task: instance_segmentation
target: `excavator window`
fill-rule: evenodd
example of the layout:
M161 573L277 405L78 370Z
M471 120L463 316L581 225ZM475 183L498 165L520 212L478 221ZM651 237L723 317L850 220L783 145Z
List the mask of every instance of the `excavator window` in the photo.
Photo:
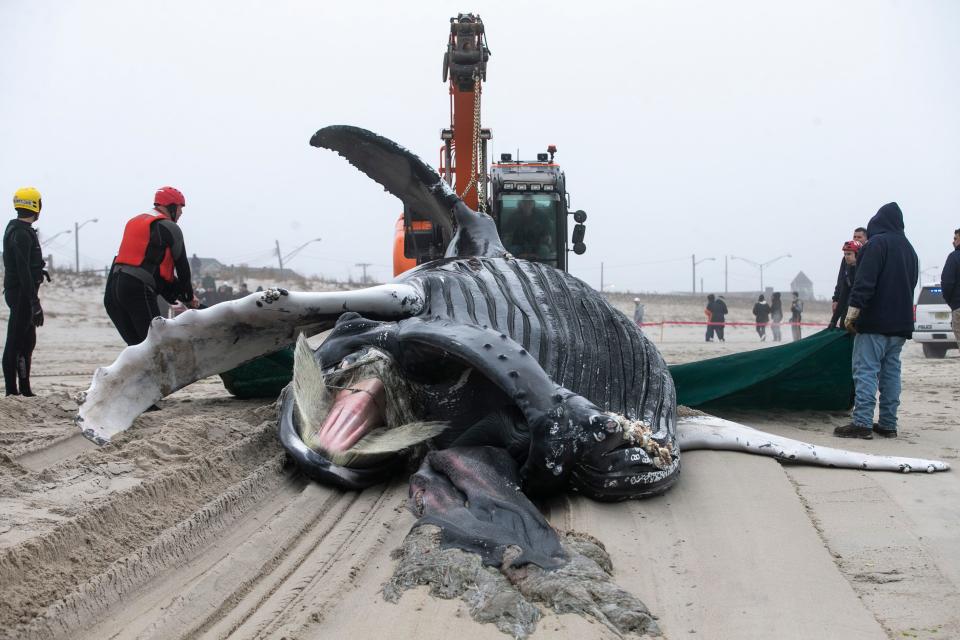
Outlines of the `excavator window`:
M501 239L506 249L516 257L556 265L560 248L560 235L558 231L558 196L554 194L531 194L504 194L500 196L498 221Z

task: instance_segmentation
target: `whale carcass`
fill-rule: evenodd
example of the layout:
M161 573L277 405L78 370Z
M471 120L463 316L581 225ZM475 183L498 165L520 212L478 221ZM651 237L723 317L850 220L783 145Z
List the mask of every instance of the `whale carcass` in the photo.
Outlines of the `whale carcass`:
M127 348L111 366L98 369L80 407L76 422L88 438L105 444L154 402L194 381L226 370L296 341L299 335L332 330L317 350L310 349L302 338L297 343L294 380L279 401L279 432L282 443L299 467L312 478L349 489L361 489L397 473L413 455L424 458L411 482L410 505L422 526L436 526L439 546L478 554L486 565L512 570L531 565L549 574L578 563L583 545L560 538L526 497L570 490L604 501L645 497L666 491L679 478L681 451L699 448L742 450L798 462L863 469L941 471L949 465L935 460L879 456L818 447L704 415L678 415L673 382L660 353L636 326L583 281L548 266L515 258L503 248L491 217L468 208L436 173L412 153L383 137L356 127L336 126L319 130L310 143L337 152L439 228L448 244L445 257L407 272L389 284L348 292L302 293L274 289L204 310L189 310L173 320L155 319L145 343ZM643 606L621 595L626 626L604 619L620 632L651 627Z

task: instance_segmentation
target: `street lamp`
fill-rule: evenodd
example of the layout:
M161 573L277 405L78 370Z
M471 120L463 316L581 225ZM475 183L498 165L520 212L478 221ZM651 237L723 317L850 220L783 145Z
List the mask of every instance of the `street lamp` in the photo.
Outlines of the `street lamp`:
M734 256L730 256L731 259L740 260L749 264L759 269L760 275L760 291L764 292L763 269L766 267L783 258L791 258L792 254L784 254L763 263L758 263L745 258Z
M290 252L285 256L282 255L278 240L275 241L276 245L276 253L278 258L280 273L280 279L283 279L284 262L288 261L308 245L314 242L318 242L322 240L321 238L316 238L307 241Z
M716 259L713 257L696 260L694 253L691 257L692 265L692 291L694 295L697 293L696 286L696 266L701 263L707 261L712 261Z
M75 260L76 272L79 273L79 229L85 225L91 222L95 223L98 222L98 218L93 218L80 223L75 222L75 227L74 231L75 239Z
M68 229L63 231L62 231L55 234L49 238L46 239L41 242L41 246L45 246L61 235L70 234L72 231Z

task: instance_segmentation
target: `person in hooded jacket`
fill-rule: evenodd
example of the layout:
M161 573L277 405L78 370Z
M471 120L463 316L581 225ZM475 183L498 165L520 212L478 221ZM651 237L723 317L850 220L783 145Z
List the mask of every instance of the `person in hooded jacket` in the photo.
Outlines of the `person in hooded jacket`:
M843 273L843 277L835 293L833 312L828 328L843 328L842 324L848 307L849 295L855 278L857 255L863 245L859 241L849 240L842 245L843 258L846 269Z
M959 347L960 345L960 227L954 231L953 245L954 251L947 256L941 275L941 284L943 297L952 311L952 327Z
M835 429L833 434L839 437L871 439L874 433L886 437L897 437L897 410L900 403L901 379L900 355L905 341L911 337L914 328L913 311L914 290L918 282L919 266L917 254L905 234L902 211L896 203L888 203L879 209L868 225L869 242L858 252L856 272L849 298L844 323L845 329L855 333L852 362L855 387L855 402L851 423ZM879 389L879 420L875 425L872 419Z
M752 312L755 317L756 323L756 330L762 342L766 340L766 327L770 317L770 306L765 300L765 296L760 293L757 303L753 306Z

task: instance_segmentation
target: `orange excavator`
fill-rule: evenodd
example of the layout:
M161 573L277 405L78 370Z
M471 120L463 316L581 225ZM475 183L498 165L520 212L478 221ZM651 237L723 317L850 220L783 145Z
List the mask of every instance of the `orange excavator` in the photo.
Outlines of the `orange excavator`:
M533 260L567 271L569 250L581 255L586 249L584 242L586 214L582 211L569 212L569 198L562 169L554 162L555 146L550 144L546 153L538 153L536 161L521 161L505 153L488 169L488 142L492 137L490 129L481 126L481 95L490 56L480 15L461 14L450 20L450 34L443 62L443 81L449 84L450 106L450 127L441 131L440 174L472 210L489 213L496 222L504 246L516 257ZM394 253L394 275L443 256L444 244L439 229L415 211L405 209L395 228ZM573 237L568 241L568 218L574 216Z

